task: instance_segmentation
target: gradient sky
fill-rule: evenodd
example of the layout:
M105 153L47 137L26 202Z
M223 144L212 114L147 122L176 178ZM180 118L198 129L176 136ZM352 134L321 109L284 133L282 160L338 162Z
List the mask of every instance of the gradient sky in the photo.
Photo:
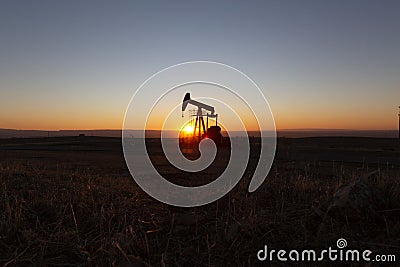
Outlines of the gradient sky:
M156 72L171 65L192 60L207 60L225 63L245 72L259 85L270 103L278 129L298 128L397 129L397 107L400 103L400 1L316 1L209 1L38 1L2 0L0 7L0 128L57 130L62 129L118 129L122 127L124 113L133 93L143 81Z

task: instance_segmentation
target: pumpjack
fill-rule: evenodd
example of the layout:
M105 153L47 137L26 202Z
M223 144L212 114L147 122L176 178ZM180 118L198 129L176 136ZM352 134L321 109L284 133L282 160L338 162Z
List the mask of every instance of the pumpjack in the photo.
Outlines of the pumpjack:
M197 112L194 116L196 117L195 121L195 125L193 131L193 139L197 139L198 142L205 138L209 138L213 140L217 145L220 145L222 141L221 129L218 125L218 114L215 113L215 109L211 106L192 99L189 92L185 94L182 105L182 112L184 112L189 104L197 107ZM215 118L215 125L209 126L209 118ZM206 124L205 126L204 117L206 117ZM203 112L204 109L205 115Z

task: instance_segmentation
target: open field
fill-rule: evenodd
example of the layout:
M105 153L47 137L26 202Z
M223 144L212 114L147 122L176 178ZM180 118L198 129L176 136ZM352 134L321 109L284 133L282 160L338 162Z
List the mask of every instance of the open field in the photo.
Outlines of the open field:
M398 139L341 137L299 138L279 138L276 158L273 167L264 184L254 193L247 193L251 170L255 163L254 158L243 178L229 194L212 204L195 208L180 208L168 206L151 198L138 187L131 177L124 161L120 139L100 137L53 137L55 138L0 139L0 264L25 266L34 264L41 265L144 266L239 266L258 265L256 253L266 245L278 249L302 249L307 248L324 249L335 246L338 238L346 238L349 247L357 249L371 249L374 253L395 254L400 261L400 144ZM358 212L343 210L326 213L338 188L348 184L372 171L377 171L364 182L374 194L371 200L375 210L362 210ZM195 185L207 182L217 174L224 162L217 164L216 169L190 181L180 174L170 171L163 160L157 160L160 169L166 171L170 178L189 185ZM152 157L161 157L155 148ZM285 265L276 261L275 265ZM256 151L257 143L252 144Z

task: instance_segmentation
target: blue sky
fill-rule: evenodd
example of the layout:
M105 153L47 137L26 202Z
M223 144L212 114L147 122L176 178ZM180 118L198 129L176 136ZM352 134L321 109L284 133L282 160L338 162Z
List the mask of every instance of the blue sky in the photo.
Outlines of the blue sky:
M400 103L400 1L360 1L340 1L139 1L0 1L0 128L35 129L70 129L121 128L125 110L131 96L138 86L152 74L170 65L193 60L210 60L228 64L244 72L257 82L270 102L278 128L335 128L358 129L393 129L397 127L397 107Z

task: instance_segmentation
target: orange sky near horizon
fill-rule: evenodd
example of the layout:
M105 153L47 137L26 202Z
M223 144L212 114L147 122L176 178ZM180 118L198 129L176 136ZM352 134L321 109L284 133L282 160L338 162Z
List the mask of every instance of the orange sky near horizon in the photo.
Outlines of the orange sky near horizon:
M238 1L172 2L156 5L143 1L108 2L82 1L23 1L5 1L0 8L0 128L26 130L65 130L122 129L125 111L134 92L150 76L165 68L179 63L197 60L213 61L229 65L245 73L258 85L268 101L274 117L277 129L337 129L360 130L394 130L398 128L398 108L400 101L400 1L358 1L356 5L342 1ZM221 122L230 126L230 121L222 110ZM175 128L183 124L178 115ZM146 97L153 93L148 89ZM179 105L183 95L177 98ZM207 97L218 97L207 93ZM201 94L193 92L193 97Z
M289 110L284 113L278 111L273 113L277 130L298 129L335 129L358 130L396 130L398 127L398 117L396 113L396 109L392 108L392 110L388 110L387 114L377 113L359 114L361 113L339 114L326 112L307 110ZM96 114L86 114L84 116L78 112L72 112L67 114L45 114L37 113L26 116L23 114L20 116L8 117L1 120L0 128L6 129L29 130L88 130L111 129L117 130L122 129L124 116L124 112L105 113L100 115ZM153 125L149 125L148 129L155 130L163 123L160 121ZM176 131L182 123L181 118L177 118L176 125ZM249 130L255 130L256 127L248 126Z

